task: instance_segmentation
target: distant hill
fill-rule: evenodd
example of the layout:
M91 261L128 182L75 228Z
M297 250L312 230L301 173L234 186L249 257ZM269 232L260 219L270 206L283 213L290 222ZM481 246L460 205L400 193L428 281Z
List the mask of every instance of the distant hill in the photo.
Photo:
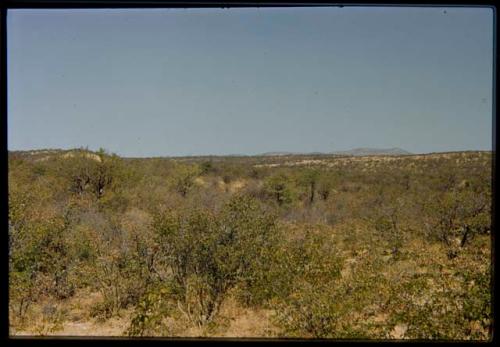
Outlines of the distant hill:
M301 153L287 152L266 152L259 155L262 156L279 156L296 155Z
M376 148L355 148L355 149L344 151L339 151L331 152L331 154L341 155L356 156L382 155L411 155L412 153L399 148L378 149Z
M22 158L31 162L37 162L44 161L55 158L65 158L63 159L71 158L77 156L83 156L97 161L101 161L101 159L98 154L99 153L86 149L76 148L74 149L45 149L29 150L13 151L9 151L9 155L16 156Z
M354 156L382 155L411 155L412 153L399 148L378 149L376 148L355 148L355 149L344 151L337 151L325 153L323 152L314 152L310 153L302 152L270 152L262 153L261 156L282 156L305 155L331 155Z

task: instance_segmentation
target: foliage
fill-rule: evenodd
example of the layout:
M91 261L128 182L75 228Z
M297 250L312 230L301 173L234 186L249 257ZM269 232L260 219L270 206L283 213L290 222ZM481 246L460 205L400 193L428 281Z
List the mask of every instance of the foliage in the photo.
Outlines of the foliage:
M490 246L491 224L491 152L468 152L401 157L339 158L327 156L139 158L120 158L103 150L96 152L81 149L66 151L9 152L9 309L11 328L50 335L75 318L70 314L83 295L79 318L125 322L128 336L171 336L226 335L245 324L256 329L249 334L263 336L269 333L284 337L487 340L492 334ZM260 325L270 325L265 332Z
M444 243L449 246L456 240L460 247L464 247L471 238L478 234L484 234L489 232L491 223L490 198L487 194L476 194L469 190L454 190L449 192L439 193L432 196L426 203L425 208L427 212L426 230L429 237L434 238Z
M274 223L272 218L263 212L256 201L243 196L238 196L227 203L218 215L206 210L195 210L179 213L171 210L156 216L153 228L157 233L161 256L173 275L172 279L177 287L179 307L193 323L201 325L208 323L218 311L228 291L241 281L249 278L251 268L260 252L265 248L269 241L268 235L272 232Z
M175 313L176 308L173 306L171 296L176 294L172 292L172 288L165 286L155 286L150 289L141 299L137 305L134 314L127 332L128 336L141 336L170 335L171 329L165 321L165 318Z
M184 198L192 188L194 184L194 180L199 174L198 168L194 166L178 165L175 172L173 179L173 186L176 191Z
M265 180L264 184L264 188L267 194L279 205L283 205L291 203L293 201L294 195L292 184L289 178L283 173L279 173L270 176Z

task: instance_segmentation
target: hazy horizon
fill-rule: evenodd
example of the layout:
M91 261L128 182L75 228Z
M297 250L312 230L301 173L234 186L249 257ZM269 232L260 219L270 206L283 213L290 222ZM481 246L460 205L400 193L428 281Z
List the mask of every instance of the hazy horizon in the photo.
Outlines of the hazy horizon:
M8 147L9 151L46 149L103 148L124 157L235 155L254 155L269 152L298 152L302 153L344 151L359 148L399 148L415 154L437 152L492 150L493 44L493 12L490 8L322 7L304 8L85 10L9 10L7 15L8 101Z
M102 147L92 149L87 146L78 146L80 147L64 148L46 148L20 149L9 149L10 152L19 152L42 151L46 150L49 151L60 151L85 150L93 152L98 152L101 148L110 154L115 154L125 158L165 158L188 157L203 157L246 156L250 157L254 156L269 155L294 155L330 155L343 154L340 152L349 152L357 150L363 150L365 149L382 151L387 150L397 149L405 151L403 148L384 148L362 147L326 152L300 152L278 151L268 151L257 153L238 153L216 154L201 154L175 155L164 155L142 156L125 156ZM473 150L442 151L428 152L409 152L403 155L424 155L438 153L471 152L492 152L492 149L480 150Z

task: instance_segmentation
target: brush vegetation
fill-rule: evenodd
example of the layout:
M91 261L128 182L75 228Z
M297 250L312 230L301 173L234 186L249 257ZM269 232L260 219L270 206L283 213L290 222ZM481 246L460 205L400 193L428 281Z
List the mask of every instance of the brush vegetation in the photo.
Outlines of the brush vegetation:
M488 340L491 336L491 152L464 152L424 155L355 157L335 156L293 156L150 158L139 159L121 158L102 150L94 152L83 149L68 151L9 152L9 318L11 334L46 335L210 336L288 337L350 339L423 339Z

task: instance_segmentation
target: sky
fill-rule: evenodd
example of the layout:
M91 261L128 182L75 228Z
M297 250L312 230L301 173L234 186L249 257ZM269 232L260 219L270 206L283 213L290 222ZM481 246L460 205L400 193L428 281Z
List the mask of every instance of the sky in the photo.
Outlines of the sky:
M198 155L253 154L274 151L307 152L327 152L361 147L382 148L398 147L413 153L471 150L492 150L492 119L493 9L486 8L343 7L308 8L178 9L9 10L7 16L8 150L21 150L51 148L102 148L122 156L135 157Z

